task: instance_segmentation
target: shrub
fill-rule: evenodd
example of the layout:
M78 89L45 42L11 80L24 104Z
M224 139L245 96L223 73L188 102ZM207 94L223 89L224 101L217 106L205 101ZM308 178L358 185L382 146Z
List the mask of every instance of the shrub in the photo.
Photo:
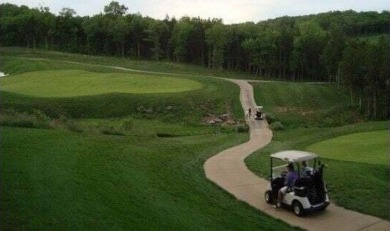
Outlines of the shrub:
M272 130L284 130L285 127L284 126L281 122L277 121L273 123L270 125L270 126Z
M179 135L164 133L156 133L156 136L162 138L167 138L178 137Z
M6 126L22 127L33 128L50 128L50 118L45 115L45 114L38 110L34 110L32 114L30 114L26 112L21 113L11 109L12 110L7 110L0 114L0 124Z
M103 127L101 130L102 134L109 135L113 135L124 136L124 133L118 129L112 126L107 126L109 127Z
M249 126L246 124L239 124L241 125L237 125L236 128L236 132L240 133L244 133L249 131Z
M277 121L278 121L280 120L273 115L274 114L268 113L264 115L266 116L265 117L268 123L271 124Z
M31 113L25 112L18 112L12 109L6 110L0 114L0 125L15 127L35 128L54 129L68 129L74 132L83 132L82 128L76 123L72 120L63 115L61 115L59 119L53 119L48 116L40 110L35 110Z
M134 122L132 118L127 118L129 119L124 119L126 120L122 121L121 125L121 129L125 131L128 131L132 129L134 125Z
M34 127L37 128L50 128L50 117L49 117L41 111L39 110L33 110L33 112L31 116L31 118L33 121Z

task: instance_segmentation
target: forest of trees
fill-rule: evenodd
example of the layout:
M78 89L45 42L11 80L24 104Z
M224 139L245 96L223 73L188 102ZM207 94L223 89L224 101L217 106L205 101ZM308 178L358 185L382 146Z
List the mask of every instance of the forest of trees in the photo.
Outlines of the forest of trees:
M336 11L314 15L294 17L284 17L256 23L250 22L239 24L225 25L221 19L206 19L185 17L178 19L167 17L163 20L158 20L138 14L127 14L128 8L115 0L103 8L105 12L92 16L79 17L74 9L65 8L57 15L50 12L49 8L44 7L31 9L27 7L6 3L0 5L0 45L47 49L94 55L107 55L159 61L159 60L200 65L214 69L247 72L262 78L301 81L327 81L349 90L352 105L357 107L369 118L379 119L389 118L388 108L389 104L388 91L390 79L390 43L389 39L390 11L374 12Z

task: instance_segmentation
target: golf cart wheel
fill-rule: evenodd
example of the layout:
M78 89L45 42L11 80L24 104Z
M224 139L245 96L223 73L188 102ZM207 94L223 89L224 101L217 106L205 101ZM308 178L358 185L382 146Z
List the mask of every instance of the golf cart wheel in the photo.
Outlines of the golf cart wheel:
M265 200L268 204L272 204L273 202L272 194L270 190L267 190L265 193Z
M294 214L298 216L302 216L304 215L304 211L302 206L300 202L298 201L294 201L292 205L292 207Z

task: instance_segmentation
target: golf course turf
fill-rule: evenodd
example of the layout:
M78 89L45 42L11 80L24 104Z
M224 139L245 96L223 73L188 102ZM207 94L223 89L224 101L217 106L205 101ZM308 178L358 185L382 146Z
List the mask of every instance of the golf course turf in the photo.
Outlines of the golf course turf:
M216 136L211 134L203 136L162 139L157 137L129 136L123 137L40 129L10 128L3 127L2 132L2 140L1 151L2 155L1 168L2 201L1 206L2 215L1 219L2 227L8 230L32 229L83 230L87 229L102 230L112 229L135 230L203 230L207 229L216 230L232 228L253 230L263 227L262 220L268 220L281 229L288 230L287 225L279 224L238 203L223 193L215 193L215 188L204 179L201 169L203 160L211 153L216 152L215 146L224 147L234 136Z
M205 160L222 150L246 141L249 134L239 132L240 124L234 126L206 125L203 120L205 116L227 114L240 122L244 117L239 100L238 87L231 83L203 76L198 73L191 76L145 74L115 70L107 67L66 63L60 61L68 56L49 52L50 60L40 59L24 62L24 52L19 50L15 55L10 48L6 57L0 57L0 70L11 75L0 79L2 98L0 119L10 115L22 119L34 115L33 120L50 124L63 123L77 127L71 130L68 126L39 126L23 123L2 122L1 130L0 195L0 227L10 230L33 229L71 230L75 229L174 230L294 230L291 226L265 215L234 198L204 178L203 166ZM309 85L297 88L296 96L305 92L317 92L318 86L323 91L317 97L328 96L322 101L326 106L339 99L336 108L324 107L317 113L308 113L311 126L316 124L316 119L327 113L331 114L320 127L298 128L304 120L287 120L285 131L275 132L274 139L270 146L248 158L247 163L251 169L260 175L264 165L269 163L266 157L269 153L282 149L304 149L312 144L342 135L370 130L384 130L384 122L334 128L325 125L343 123L349 120L339 120L331 112L343 106L344 94L339 95L343 100L333 96L335 89L330 86ZM332 190L330 194L333 200L345 207L382 217L381 213L388 208L385 197L388 183L387 165L360 168L363 163L351 163L340 160L323 158L329 166L326 171L327 182ZM340 174L340 168L344 171L370 171L375 177L368 178L377 189L370 197L381 199L372 202L372 207L365 206L366 187L352 199L348 190L340 188L345 182L339 177L337 181L327 180L336 176L327 173ZM265 102L265 110L271 110L283 123L288 116L279 116L280 109L261 99L255 99L259 102ZM100 58L71 55L72 60L101 63ZM111 66L130 65L124 59L104 58ZM150 63L150 71L163 71L163 64ZM275 92L268 92L267 97L274 98ZM26 52L28 58L35 57L34 53ZM275 88L289 86L275 83ZM58 75L58 81L47 81ZM37 52L37 59L46 52ZM309 106L304 112L313 112ZM298 118L301 111L293 117Z
M137 94L160 93L169 93L189 91L198 89L202 87L201 83L192 80L159 76L154 76L130 73L97 73L78 70L55 70L50 71L45 71L29 72L15 76L5 77L1 79L2 90L35 97L68 97L81 96L96 95L112 93L130 93Z
M371 164L381 165L385 165L385 166L389 163L388 150L387 146L388 142L388 135L389 135L387 130L380 130L382 131L377 131L357 133L352 134L338 137L332 139L326 140L310 145L306 149L315 153L318 153L321 157L326 158L337 160L355 162Z
M203 124L204 115L213 114L218 115L227 113L240 118L242 111L238 98L239 89L233 84L220 80L198 77L169 76L126 72L103 67L67 63L50 60L30 60L24 63L10 55L0 68L10 75L2 79L1 122L9 126L1 126L0 167L1 181L0 226L6 230L37 229L64 230L214 230L242 229L249 230L292 230L291 226L265 215L243 203L236 200L204 178L203 162L215 153L247 140L247 133L238 133L236 127L210 126ZM48 82L46 78L40 78L42 71L49 79L53 72L71 79L74 72L80 79L73 78L76 83L85 78L95 80L118 77L128 81L134 76L141 78L154 78L157 82L164 79L165 88L154 88L153 93L148 93L138 85L142 93L122 92L124 86L105 84L104 95L94 89L65 89L61 92L51 89L42 89L43 86L60 87L58 82ZM27 82L28 76L33 76L38 82L20 90L3 89L3 80L15 81L20 77ZM11 121L4 122L5 117Z

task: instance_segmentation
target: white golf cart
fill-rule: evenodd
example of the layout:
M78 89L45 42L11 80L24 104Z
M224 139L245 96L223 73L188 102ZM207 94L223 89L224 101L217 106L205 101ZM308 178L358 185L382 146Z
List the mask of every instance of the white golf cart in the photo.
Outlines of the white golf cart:
M254 109L256 109L255 116L255 120L263 120L265 116L263 112L262 113L263 106L258 106Z
M285 178L287 173L286 168L289 162L294 165L294 170L297 171L299 178L295 180L293 188L288 188L282 200L281 205L284 207L292 208L293 212L298 216L302 216L308 212L319 210L325 210L330 203L325 184L323 180L323 170L324 166L319 160L317 155L313 153L301 151L282 151L270 155L270 183L266 192L265 193L265 201L270 204L276 203L279 189L284 186Z

